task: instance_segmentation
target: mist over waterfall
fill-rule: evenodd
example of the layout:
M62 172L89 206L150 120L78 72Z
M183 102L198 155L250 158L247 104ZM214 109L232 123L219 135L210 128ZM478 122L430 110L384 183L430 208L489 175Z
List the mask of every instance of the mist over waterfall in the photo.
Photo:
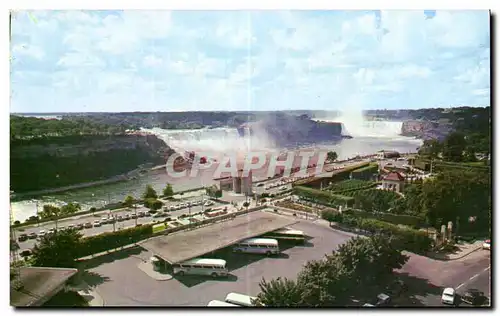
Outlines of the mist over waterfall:
M366 120L361 113L362 112L348 112L344 113L340 116L333 118L323 118L318 120L337 122L342 123L342 135L349 135L355 137L397 137L401 135L403 122Z
M221 128L190 130L169 130L158 128L154 128L150 130L145 130L155 134L166 142L171 147L175 150L180 152L187 151L207 151L224 152L228 153L233 152L247 152L250 150L265 150L272 148L266 139L258 136L247 136L241 137L236 128Z

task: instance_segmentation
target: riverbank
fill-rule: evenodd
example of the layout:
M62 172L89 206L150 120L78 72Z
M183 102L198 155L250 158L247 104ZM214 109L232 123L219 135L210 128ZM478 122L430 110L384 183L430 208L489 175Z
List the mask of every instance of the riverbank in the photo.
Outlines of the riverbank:
M29 198L33 198L39 196L49 194L65 192L78 189L82 189L92 187L96 187L102 185L111 184L130 180L127 176L123 175L119 175L108 179L101 180L83 183L62 187L42 190L23 193L16 193L12 196L11 201L17 201Z

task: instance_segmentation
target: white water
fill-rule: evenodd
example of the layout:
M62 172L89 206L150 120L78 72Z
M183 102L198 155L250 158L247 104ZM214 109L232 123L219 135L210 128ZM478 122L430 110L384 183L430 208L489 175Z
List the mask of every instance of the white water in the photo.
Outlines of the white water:
M192 130L167 130L158 128L154 128L149 130L144 129L142 130L152 132L162 139L171 147L178 152L189 151L208 151L223 152L227 153L232 152L247 152L251 150L269 150L273 148L265 135L256 135L241 137L235 128L220 128Z

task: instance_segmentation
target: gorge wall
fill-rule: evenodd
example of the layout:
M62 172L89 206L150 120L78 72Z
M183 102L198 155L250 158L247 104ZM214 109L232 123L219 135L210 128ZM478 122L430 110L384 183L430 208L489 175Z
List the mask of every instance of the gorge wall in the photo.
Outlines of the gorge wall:
M159 164L164 163L166 158L174 152L165 142L154 135L137 133L128 135L105 135L67 136L26 139L11 141L10 152L10 176L11 190L20 193L72 185L80 183L101 180L126 173L145 163Z

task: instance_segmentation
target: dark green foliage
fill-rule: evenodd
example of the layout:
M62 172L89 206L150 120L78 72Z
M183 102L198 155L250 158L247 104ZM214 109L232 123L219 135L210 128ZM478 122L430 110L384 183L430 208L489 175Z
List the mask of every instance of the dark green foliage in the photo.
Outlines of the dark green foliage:
M302 186L294 186L293 190L294 194L299 196L307 200L313 201L317 201L329 204L335 205L352 206L354 202L354 198L341 195L338 195L327 192Z
M139 148L133 149L114 149L104 152L93 152L86 155L82 155L66 157L61 157L45 154L34 157L17 157L11 156L10 163L11 188L16 192L22 192L40 190L71 185L81 183L107 179L114 176L126 173L136 168L140 164L150 161L156 163L161 163L165 161L161 158L153 157L150 152Z
M343 212L357 217L364 218L370 218L379 220L387 222L398 225L398 224L410 226L414 227L418 227L422 226L424 221L423 218L415 216L401 214L401 215L394 214L382 212L369 212L357 209L350 209Z
M75 260L79 257L79 253L82 235L77 230L65 230L59 231L53 234L49 234L42 237L39 243L35 244L32 253L34 266L47 267L59 267L70 268L75 266Z
M377 163L372 163L367 166L362 168L360 168L353 171L352 171L351 175L353 179L368 180L372 179L374 174L378 174L378 171L379 167Z
M396 193L392 191L383 190L375 189L369 189L367 190L362 190L356 191L344 192L343 195L348 196L354 198L354 207L357 208L368 211L381 212L386 212L393 204L397 200L402 197Z
M351 180L346 180L334 183L333 183L326 189L328 190L332 193L337 194L342 194L345 192L368 189L377 186L378 184L377 182L369 181L354 179L349 179Z
M154 199L158 198L157 192L156 192L152 186L153 185L147 184L144 192L142 196L143 199L150 199L150 198Z
M97 235L83 238L78 250L78 257L82 257L100 252L109 250L134 243L152 236L152 224L147 224L138 227L134 227L116 231L117 232L107 232Z
M253 303L256 305L262 305L276 307L300 307L303 293L303 288L293 280L278 278L268 282L263 278L259 285L261 292L257 297L257 300Z
M489 231L491 226L490 222L491 198L491 173L468 170L455 170L441 173L437 175L435 179L423 183L421 196L423 208L426 210L425 215L429 223L438 229L441 224L445 224L449 221L456 223L458 218L459 227L462 232ZM473 223L468 220L472 217L476 218Z
M403 227L374 219L368 219L360 218L347 214L343 214L336 218L336 222L340 223L346 226L355 227L374 234L377 233L394 237L397 243L399 248L418 253L424 253L431 249L432 241L428 236L426 232Z
M327 154L327 160L332 162L336 160L337 160L338 156L336 152L334 151L329 151Z
M174 191L172 186L171 184L167 184L165 188L163 190L163 195L166 197L172 197L174 195Z
M136 202L135 198L133 196L129 195L124 199L124 200L122 204L123 204L124 207L132 207Z
M148 198L144 200L144 206L152 210L159 210L163 206L163 202L154 198Z

